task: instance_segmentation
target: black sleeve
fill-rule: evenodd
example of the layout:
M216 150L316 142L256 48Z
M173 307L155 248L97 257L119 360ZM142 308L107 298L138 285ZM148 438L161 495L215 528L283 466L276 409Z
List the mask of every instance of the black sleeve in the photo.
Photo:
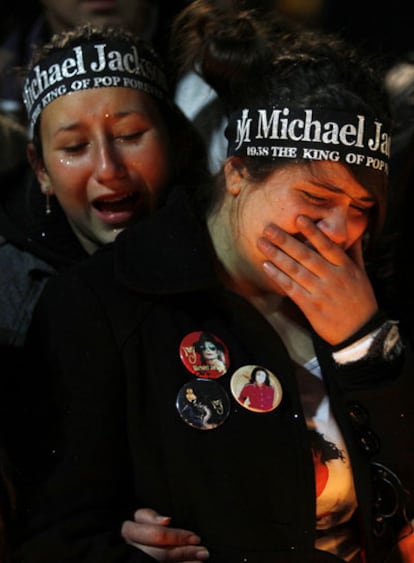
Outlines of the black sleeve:
M395 353L385 357L380 353L372 353L368 354L360 360L343 364L335 363L333 353L346 347L367 335L374 330L383 326L388 320L384 312L379 311L355 334L343 342L335 346L331 346L314 334L314 345L323 372L334 377L340 388L344 391L356 389L368 389L393 383L401 376L407 360L406 355L406 343L401 337L399 343L395 348Z
M133 497L132 471L126 442L123 370L119 353L99 300L93 292L74 275L57 276L48 283L36 308L21 363L16 374L20 387L19 413L20 423L15 429L15 444L13 456L18 477L20 535L17 542L13 563L133 563L154 561L141 551L126 544L120 534L122 521L131 517L137 506Z

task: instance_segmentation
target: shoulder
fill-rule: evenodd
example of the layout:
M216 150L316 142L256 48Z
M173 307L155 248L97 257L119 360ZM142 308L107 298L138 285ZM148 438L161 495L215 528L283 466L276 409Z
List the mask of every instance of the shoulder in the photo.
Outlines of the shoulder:
M116 282L116 278L114 274L114 256L112 243L98 251L93 255L57 273L48 283L45 289L44 301L59 300L63 298L68 302L72 300L79 302L82 299L92 299L93 295L107 294L110 292L118 292L120 288Z
M40 297L36 312L36 321L48 326L51 331L56 327L64 325L66 330L79 330L96 334L109 330L121 340L134 330L144 316L146 311L153 305L152 301L136 291L132 290L120 280L116 274L113 245L110 244L87 259L63 271L59 272L48 281ZM133 316L130 311L135 311Z

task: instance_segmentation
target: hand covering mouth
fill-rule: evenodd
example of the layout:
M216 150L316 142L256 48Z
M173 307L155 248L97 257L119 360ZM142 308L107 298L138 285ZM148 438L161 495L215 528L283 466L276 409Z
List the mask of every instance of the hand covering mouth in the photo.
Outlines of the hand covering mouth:
M98 200L95 200L92 204L99 212L104 213L110 213L110 214L130 211L134 208L136 208L137 204L140 199L140 192L130 192L132 193L125 194L118 197L110 196L107 198L102 198Z

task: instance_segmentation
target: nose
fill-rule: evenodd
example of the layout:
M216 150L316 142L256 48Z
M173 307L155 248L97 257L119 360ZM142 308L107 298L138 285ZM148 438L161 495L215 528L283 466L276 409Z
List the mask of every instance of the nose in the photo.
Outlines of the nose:
M125 174L125 166L121 156L117 150L116 146L108 139L104 138L99 141L95 155L94 176L99 183L105 184L114 179L122 178Z
M345 247L348 239L348 213L346 207L334 207L329 210L324 217L318 220L317 223L318 228L331 240L335 243L344 247Z

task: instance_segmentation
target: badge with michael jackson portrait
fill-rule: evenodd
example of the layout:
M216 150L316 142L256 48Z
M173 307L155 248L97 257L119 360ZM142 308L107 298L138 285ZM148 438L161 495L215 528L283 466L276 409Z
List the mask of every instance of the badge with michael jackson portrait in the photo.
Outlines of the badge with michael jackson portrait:
M229 367L229 353L225 343L215 335L207 331L195 331L185 336L181 342L180 347L180 357L185 366L188 370L199 378L205 378L214 379L220 377L226 373Z
M208 379L195 379L189 383L187 383L180 389L176 401L176 407L180 416L188 425L201 430L209 430L214 429L221 425L228 417L230 410L230 400L226 392L222 386L215 382Z
M264 413L274 410L281 402L283 393L281 385L277 377L267 369L263 367L255 365L248 365L240 368L234 373L231 379L231 390L234 397L238 403L248 410L259 413Z

